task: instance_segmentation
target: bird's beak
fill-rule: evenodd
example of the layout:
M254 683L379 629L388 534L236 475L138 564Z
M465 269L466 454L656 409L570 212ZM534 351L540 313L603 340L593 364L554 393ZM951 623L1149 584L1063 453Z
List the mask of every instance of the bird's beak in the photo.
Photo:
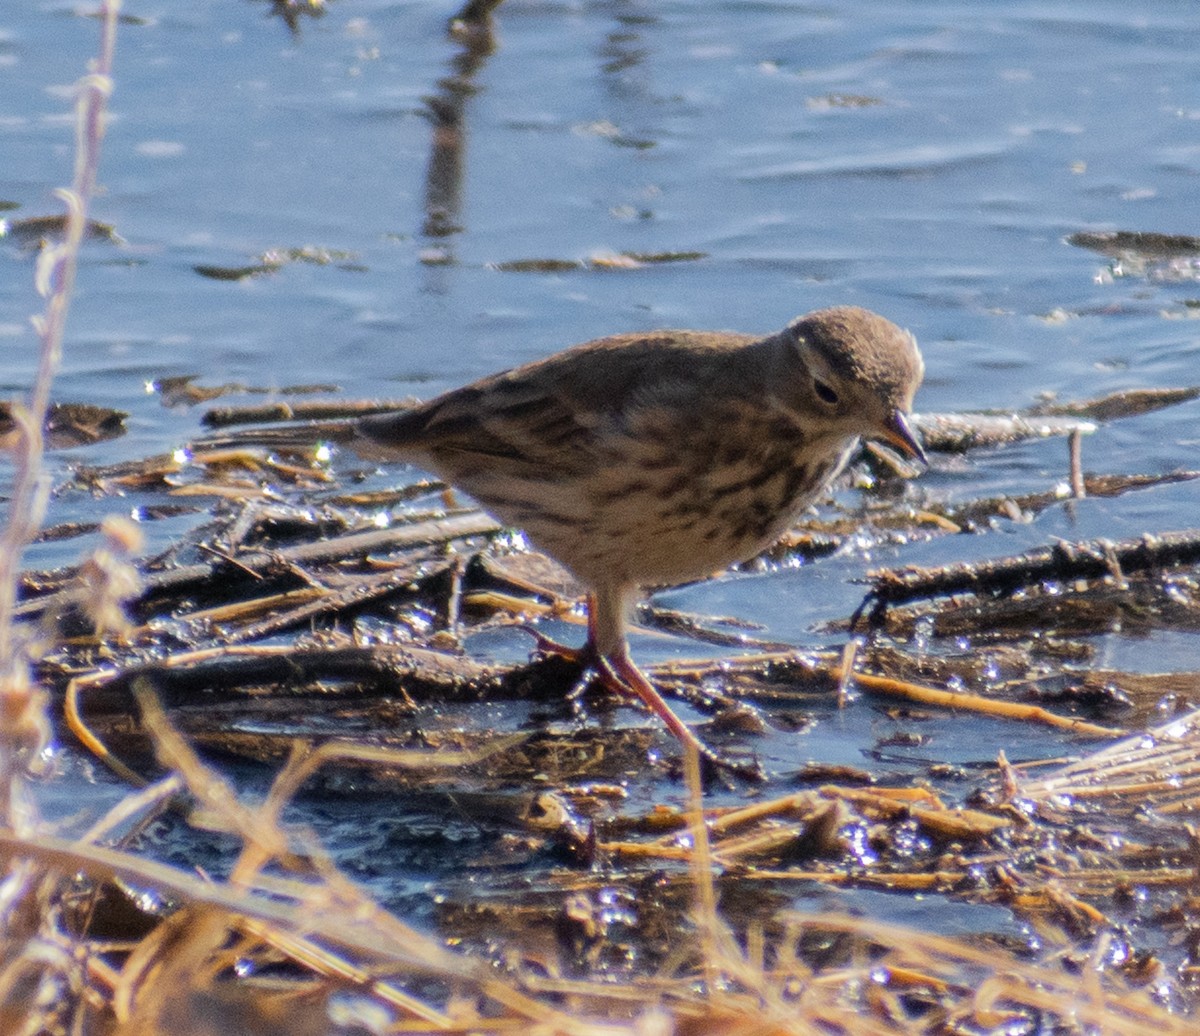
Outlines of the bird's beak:
M880 438L899 449L903 454L928 466L928 460L920 441L910 426L908 419L903 412L896 410L887 419L880 434Z

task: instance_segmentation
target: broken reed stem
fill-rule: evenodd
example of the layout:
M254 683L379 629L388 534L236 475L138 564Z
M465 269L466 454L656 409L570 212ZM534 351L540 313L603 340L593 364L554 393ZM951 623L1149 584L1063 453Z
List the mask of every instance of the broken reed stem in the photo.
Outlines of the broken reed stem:
M837 688L837 707L841 709L845 708L848 702L849 684L854 675L854 669L861 640L857 637L851 637L843 648L840 673Z
M26 405L12 407L17 439L13 451L15 483L5 525L0 535L0 687L24 686L27 682L16 643L13 620L17 591L17 573L24 550L39 528L47 494L42 468L44 445L43 434L52 383L61 359L62 345L90 203L95 189L107 98L112 90L112 72L119 0L101 0L101 50L89 73L79 81L76 108L76 158L72 187L55 192L67 207L64 240L44 248L38 256L35 278L37 290L46 300L45 311L32 320L41 345L38 370Z
M1082 499L1086 497L1086 487L1082 467L1081 451L1082 447L1082 434L1079 428L1075 428L1070 433L1068 441L1069 445L1069 466L1071 490L1073 498Z

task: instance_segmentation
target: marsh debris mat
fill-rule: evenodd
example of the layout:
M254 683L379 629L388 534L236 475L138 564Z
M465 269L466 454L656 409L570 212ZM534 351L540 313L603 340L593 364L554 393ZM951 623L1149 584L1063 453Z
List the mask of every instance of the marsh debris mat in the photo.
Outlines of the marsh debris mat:
M163 734L265 782L282 769L297 807L324 802L388 825L387 851L361 863L372 871L438 868L427 917L446 938L500 961L530 982L587 978L642 980L679 962L678 932L690 924L696 869L678 747L666 732L600 689L577 663L539 652L533 629L580 642L584 635L581 591L569 574L436 481L382 490L350 450L347 420L380 404L303 402L313 423L256 425L296 414L291 405L214 410L218 433L168 457L79 470L66 492L143 493L167 514L196 513L195 530L159 557L141 560L122 624L97 631L93 605L107 571L96 563L25 575L20 616L46 643L41 674L57 690L65 731L132 784L168 781L183 748L164 753ZM718 753L767 764L764 788L714 781L705 800L712 862L725 915L737 932L818 968L832 962L797 935L796 903L870 910L873 896L918 897L977 911L978 931L1012 959L1090 953L1104 939L1129 986L1168 989L1171 1003L1185 1003L1200 971L1194 826L1200 778L1199 672L1131 673L1100 664L1103 638L1200 632L1200 534L1190 529L1127 540L1058 543L991 561L864 572L862 615L829 618L823 648L800 651L735 616L695 615L649 602L634 617L640 636L695 645L694 655L646 667L653 679ZM868 548L990 530L1069 500L1057 485L994 500L939 500L885 454L863 453L836 492L745 572L858 557ZM925 416L936 468L1028 436L1079 434L1086 424L1192 400L1191 390L1053 405L1055 414ZM811 758L807 735L840 715L879 717L855 764ZM985 722L997 745L987 762L947 763L939 730ZM1196 475L1082 475L1087 495L1120 495ZM1050 765L1021 749L1034 730L1070 760ZM179 823L208 824L181 786L168 795ZM203 400L190 381L172 389Z

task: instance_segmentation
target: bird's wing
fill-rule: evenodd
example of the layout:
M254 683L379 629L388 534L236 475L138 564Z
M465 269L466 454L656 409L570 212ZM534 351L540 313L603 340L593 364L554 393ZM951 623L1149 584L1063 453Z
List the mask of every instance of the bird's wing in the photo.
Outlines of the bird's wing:
M450 392L410 411L368 418L359 425L365 435L378 441L390 455L420 460L426 457L453 479L456 468L498 463L533 468L553 464L561 473L586 472L589 466L605 461L605 446L616 432L636 433L637 415L649 408L679 409L679 397L702 376L709 350L695 348L712 337L701 332L665 332L614 336L594 341ZM713 359L732 345L753 342L754 336L724 336L719 339L724 347L710 351ZM686 408L679 416L694 419Z
M582 448L594 430L594 414L580 409L561 396L536 385L497 386L483 383L456 390L409 411L366 418L358 426L363 435L379 444L383 454L408 459L451 457L536 462L558 451Z

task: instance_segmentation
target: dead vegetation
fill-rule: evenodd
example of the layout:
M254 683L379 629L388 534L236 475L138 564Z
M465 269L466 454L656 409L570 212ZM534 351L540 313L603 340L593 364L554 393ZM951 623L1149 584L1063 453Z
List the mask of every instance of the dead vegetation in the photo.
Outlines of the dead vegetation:
M971 566L874 572L866 593L871 629L853 651L801 652L761 641L735 621L644 608L641 630L731 647L734 656L654 666L656 684L707 715L705 737L736 757L840 695L915 718L924 710L988 714L1013 724L1012 746L1030 722L1073 736L1076 761L1050 766L1007 762L973 775L932 761L916 779L893 770L793 764L741 805L696 791L686 809L660 799L688 767L660 730L573 720L565 692L577 687L592 714L605 707L576 665L554 656L515 663L483 662L460 651L466 636L582 618L571 578L471 509L452 510L435 483L388 498L353 493L354 468L332 463L312 426L270 430L258 447L195 444L176 476L219 491L192 543L139 565L140 586L123 585L125 624L98 634L86 608L97 597L94 562L70 571L25 574L20 613L49 643L37 669L77 742L137 788L82 839L64 841L40 829L5 838L7 858L42 876L34 900L54 905L23 946L63 946L56 988L80 989L70 1020L87 1031L198 1032L211 1023L263 1031L484 1030L538 1023L555 1031L775 1027L801 1032L964 1032L1060 1025L1069 1031L1186 1032L1196 980L1197 677L1098 672L1091 660L1096 635L1116 625L1192 629L1197 536L1188 531L1119 543L1064 544ZM489 883L486 898L453 879L439 893L433 935L412 929L345 878L313 833L282 820L291 801L313 795L402 803L406 817L450 816L491 834L460 865ZM819 907L849 893L872 892L998 910L1020 922L956 940ZM232 839L228 875L212 882L130 849L152 818L169 815L204 838ZM953 534L895 489L879 494L868 519L880 539ZM848 518L829 505L765 561L821 556L847 536ZM252 761L275 775L253 807L209 759ZM467 718L475 702L532 706L544 717L512 732ZM89 472L93 491L112 475ZM796 914L797 896L818 909Z

